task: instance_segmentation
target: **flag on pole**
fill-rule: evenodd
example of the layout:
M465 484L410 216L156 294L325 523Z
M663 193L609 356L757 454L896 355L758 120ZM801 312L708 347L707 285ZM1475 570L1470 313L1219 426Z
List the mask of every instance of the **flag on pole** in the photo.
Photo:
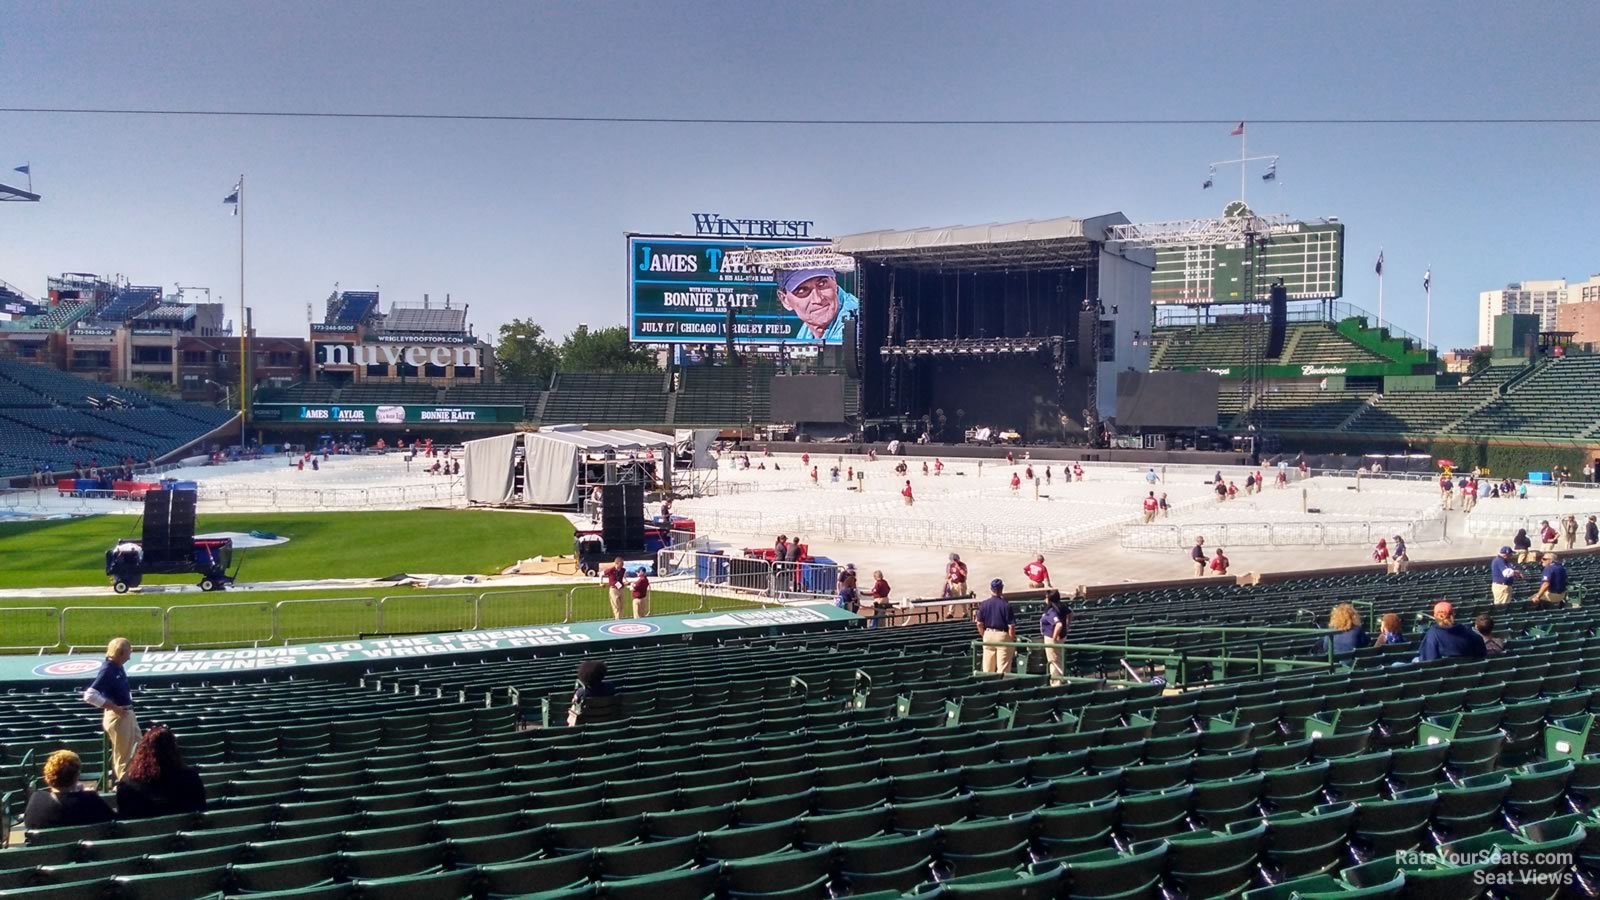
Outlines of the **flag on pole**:
M1375 270L1376 275L1381 277L1383 273L1384 259L1384 253L1382 249L1380 249L1380 253L1376 261Z
M13 169L15 172L27 175L31 174L31 164L24 164Z
M1431 265L1425 273L1423 284L1425 292L1430 291L1431 289Z
M1273 159L1269 164L1267 171L1262 176L1262 181L1273 181L1276 177L1276 164L1277 160Z
M1242 136L1245 132L1245 121L1241 121L1230 131L1230 136Z
M222 202L232 207L232 215L237 216L242 186L242 181L234 187L230 194L226 196Z

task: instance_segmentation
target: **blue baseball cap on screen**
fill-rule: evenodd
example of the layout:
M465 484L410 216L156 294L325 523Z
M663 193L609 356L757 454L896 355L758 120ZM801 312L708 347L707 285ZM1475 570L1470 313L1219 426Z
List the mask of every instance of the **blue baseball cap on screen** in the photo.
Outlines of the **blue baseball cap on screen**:
M777 275L777 285L780 290L787 293L791 292L806 280L816 277L837 277L834 269L820 268L808 268L781 272Z

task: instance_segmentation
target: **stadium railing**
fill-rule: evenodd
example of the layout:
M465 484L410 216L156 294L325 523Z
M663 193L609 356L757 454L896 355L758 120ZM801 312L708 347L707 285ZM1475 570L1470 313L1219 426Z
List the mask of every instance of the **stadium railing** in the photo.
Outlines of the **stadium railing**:
M479 593L417 591L403 594L159 606L0 607L0 652L43 653L57 651L72 653L102 646L111 635L125 635L140 650L272 646L307 641L363 638L375 635L439 633L609 619L612 615L603 587L597 585L564 585ZM688 614L708 612L771 599L768 594L727 597L681 576L656 580L653 589L670 597L653 599L653 614Z
M1443 539L1444 521L1437 515L1387 521L1355 520L1319 523L1299 522L1201 522L1174 524L1139 524L1123 526L1119 532L1119 544L1123 549L1168 551L1188 547L1196 535L1204 535L1212 546L1236 547L1295 546L1337 546L1370 545L1398 534L1413 543Z
M410 509L420 504L440 504L465 505L464 483L460 478L448 481L367 488L333 488L323 489L255 487L208 487L202 483L198 492L198 502L203 506L245 512L275 511ZM66 498L53 486L0 491L0 510L49 509L53 511L94 512L121 510L126 505L110 491L86 492ZM64 498L79 501L69 510L63 510L61 502ZM102 506L92 505L92 501L106 501Z
M667 572L690 580L702 593L741 597L764 598L780 602L832 597L837 593L839 577L845 567L833 561L774 562L765 559L732 556L703 549L677 550L669 549L658 552L658 572ZM866 580L867 573L863 572L860 580Z
M1125 644L1063 643L1047 644L1041 641L989 642L974 640L969 643L974 674L983 672L982 658L985 649L1002 648L1014 651L1010 675L1051 675L1046 661L1035 651L1058 650L1067 654L1088 653L1114 657L1130 677L1126 679L1078 678L1064 675L1053 677L1053 682L1090 681L1102 684L1128 686L1158 683L1165 689L1180 690L1203 685L1211 687L1239 680L1257 680L1268 675L1293 669L1331 669L1336 665L1330 644L1327 660L1278 658L1265 656L1259 643L1249 655L1219 654L1196 654L1186 649ZM1276 629L1281 632L1303 633L1309 636L1327 634L1325 629ZM1136 677L1140 668L1145 668L1149 680ZM1225 674L1241 668L1248 670L1238 675ZM1223 672L1215 671L1214 666L1225 667ZM1203 667L1191 670L1191 665Z

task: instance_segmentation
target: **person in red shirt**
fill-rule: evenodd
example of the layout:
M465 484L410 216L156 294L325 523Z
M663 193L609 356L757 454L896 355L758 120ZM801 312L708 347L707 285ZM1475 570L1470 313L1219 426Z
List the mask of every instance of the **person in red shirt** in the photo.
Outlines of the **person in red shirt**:
M1013 473L1010 482L1010 486L1011 492L1015 495L1019 493L1021 482L1020 476L1017 473Z
M909 507L913 505L914 501L913 489L910 480L906 480L903 488L901 494L904 499L904 504Z
M1044 555L1036 554L1033 561L1024 566L1023 573L1028 580L1031 588L1036 589L1047 587L1053 587L1048 570L1044 563Z
M646 569L641 568L631 587L633 614L633 618L643 618L649 615L650 591L650 583Z
M609 598L615 620L623 619L624 611L623 593L626 576L625 562L623 558L619 556L602 573L602 578L608 589Z
M819 475L817 466L812 466L810 473L810 479L814 485L818 483L818 479Z
M1373 552L1372 556L1373 560L1379 563L1386 564L1391 556L1389 550L1386 538L1379 538Z
M934 465L934 472L935 476L941 475L944 467L942 459L936 458Z
M873 611L873 614L867 625L867 629L875 629L879 627L891 605L889 598L891 589L881 570L872 572L873 583L868 593Z
M1226 491L1226 496L1229 500L1237 498L1238 490L1236 484L1229 480Z
M804 466L810 464L810 460L809 453L802 453L802 465Z
M960 558L958 553L951 553L946 567L944 595L947 598L966 596L967 592L968 567Z
M1073 466L1073 473L1075 480L1082 481L1084 477L1084 471L1079 464L1075 463Z
M1540 539L1542 546L1543 552L1553 552L1556 548L1558 538L1558 534L1555 528L1546 520L1542 520L1540 527Z
M1144 500L1142 505L1144 516L1144 522L1148 524L1153 522L1160 508L1160 503L1152 490Z
M1230 565L1230 560L1226 557L1222 548L1218 547L1215 551L1215 554L1210 563L1210 570L1212 575L1226 575Z

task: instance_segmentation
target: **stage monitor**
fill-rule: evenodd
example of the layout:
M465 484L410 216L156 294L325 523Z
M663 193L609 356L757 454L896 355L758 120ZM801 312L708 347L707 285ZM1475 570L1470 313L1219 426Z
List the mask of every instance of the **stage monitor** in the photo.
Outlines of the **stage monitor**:
M855 274L824 269L782 270L748 268L729 261L736 251L815 245L822 241L726 239L629 234L628 239L630 341L654 344L674 343L719 344L727 341L730 321L734 330L733 341L741 344L842 345L848 317L859 312Z
M1217 424L1219 377L1212 372L1163 371L1147 373L1129 370L1118 373L1116 387L1116 420L1119 427L1157 429L1215 428Z
M1343 296L1344 228L1343 223L1294 223L1289 233L1275 234L1259 256L1261 267L1254 280L1257 293L1255 298L1245 296L1246 282L1244 268L1247 258L1244 242L1171 246L1156 248L1156 266L1151 275L1151 302L1157 304L1195 304L1247 302L1265 297L1268 287L1281 278L1285 286L1288 300L1331 299Z
M773 377L771 385L771 416L775 422L809 423L837 423L845 421L844 404L844 377L837 375L790 375Z

